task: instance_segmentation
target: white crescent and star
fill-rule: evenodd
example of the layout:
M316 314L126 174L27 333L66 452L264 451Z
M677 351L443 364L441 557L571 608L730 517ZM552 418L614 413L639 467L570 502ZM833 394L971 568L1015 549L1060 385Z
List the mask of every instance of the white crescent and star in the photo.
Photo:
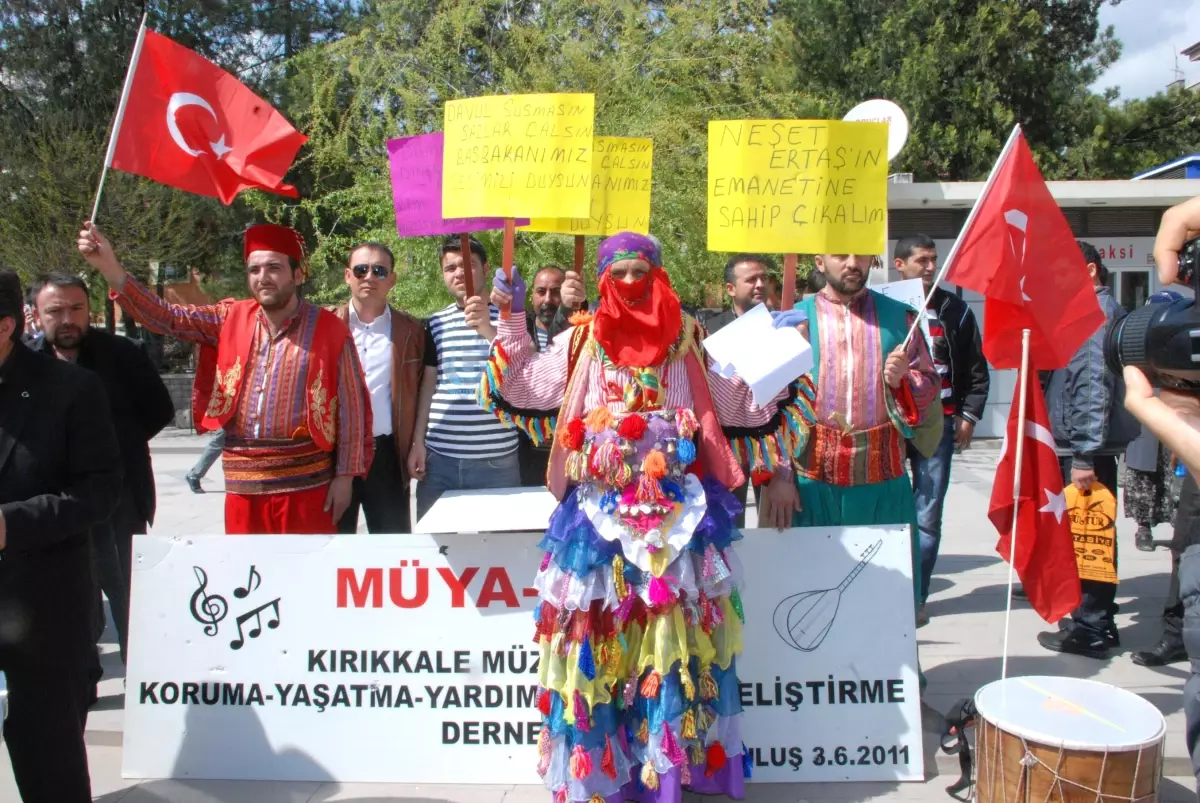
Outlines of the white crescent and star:
M1067 507L1065 497L1065 491L1055 494L1048 489L1044 488L1043 491L1046 497L1046 504L1038 510L1041 512L1048 512L1053 513L1057 521L1061 523L1066 512Z
M207 111L216 123L218 121L216 113L208 101L198 95L185 92L178 92L171 96L168 103L166 113L166 121L169 133L176 144L180 149L192 156L197 157L202 155L204 151L191 148L180 131L176 118L178 111L187 106L197 106ZM219 161L232 150L226 143L224 133L216 141L208 143L211 151Z
M1027 239L1028 215L1017 209L1010 209L1005 211L1004 216L1006 223L1011 227L1021 232L1021 244L1019 253L1012 233L1009 234L1010 248L1023 268ZM1030 296L1025 293L1024 284L1026 276L1022 275L1020 282L1020 290L1023 301L1028 302L1032 300Z

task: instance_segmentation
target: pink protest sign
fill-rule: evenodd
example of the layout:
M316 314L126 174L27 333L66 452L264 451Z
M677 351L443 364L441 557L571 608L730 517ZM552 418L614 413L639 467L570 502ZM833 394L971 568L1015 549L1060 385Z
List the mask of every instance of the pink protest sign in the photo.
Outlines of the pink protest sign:
M387 144L397 229L400 237L453 234L504 228L504 218L479 218L445 219L441 217L442 185L443 133L438 132L388 140ZM518 220L517 225L527 225L529 220Z

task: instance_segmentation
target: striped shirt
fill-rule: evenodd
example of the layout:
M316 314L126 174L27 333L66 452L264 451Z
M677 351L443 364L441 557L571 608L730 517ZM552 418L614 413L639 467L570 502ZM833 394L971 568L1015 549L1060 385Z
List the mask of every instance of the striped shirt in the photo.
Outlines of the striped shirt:
M822 291L815 298L819 338L819 365L816 406L817 419L822 423L839 422L842 428L863 431L890 423L885 393L895 393L886 384L883 377L886 357L882 352L881 335L873 293L865 292L846 302L832 300ZM908 386L918 410L925 411L936 396L935 374L924 337L914 337L907 348L910 370L907 375Z
M308 429L306 382L311 344L320 310L310 303L301 301L294 316L272 337L261 309L250 346L250 355L232 418L226 427L226 486L228 492L243 494L278 493L309 489L328 483L334 475L365 476L374 451L366 389L353 339L347 334L338 362L337 381L338 416L334 457L311 447L312 439L295 435ZM140 323L152 332L215 347L230 306L227 302L201 306L170 305L130 276L116 299Z
M953 390L948 353L949 345L945 334L945 330L931 299L930 306L925 310L925 314L932 344L932 355L934 366L940 378L940 397L945 415L954 415L956 411L953 401Z
M464 459L491 459L511 454L519 447L516 432L503 424L491 413L482 409L477 402L477 389L490 354L490 343L466 325L464 312L454 303L430 317L426 325L425 365L437 368L437 382L431 405L425 441L427 448L443 456ZM491 318L494 323L499 317L498 308L491 306ZM524 316L513 319L525 327Z

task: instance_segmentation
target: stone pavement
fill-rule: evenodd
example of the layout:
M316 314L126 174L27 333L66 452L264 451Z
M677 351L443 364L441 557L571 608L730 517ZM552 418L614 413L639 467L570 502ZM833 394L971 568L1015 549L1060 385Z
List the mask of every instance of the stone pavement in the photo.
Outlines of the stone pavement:
M936 753L935 745L942 726L941 713L1000 674L1007 567L994 553L995 533L985 514L998 451L983 444L956 459L945 515L945 533L927 610L933 621L918 632L921 663L930 684L924 696L927 780L924 784L829 784L751 785L748 799L773 803L812 801L950 801L943 789L958 778L957 759ZM1159 799L1173 803L1194 803L1196 796L1185 749L1181 691L1187 675L1185 663L1153 670L1133 665L1128 654L1155 642L1169 569L1168 552L1142 553L1133 549L1133 523L1121 519L1118 532L1122 551L1119 625L1124 648L1105 661L1049 653L1035 643L1036 633L1048 627L1025 603L1017 602L1012 614L1010 675L1054 674L1099 680L1137 692L1162 710L1168 723L1164 780ZM111 626L106 636L101 700L89 717L87 736L94 794L105 803L317 803L325 801L372 803L395 800L441 803L548 803L550 796L540 787L448 786L190 781L132 781L121 778L123 711L122 671ZM205 481L207 495L191 495L183 476L198 457L205 440L174 429L154 440L153 448L159 497L158 531L184 535L220 531L223 507L219 464ZM18 800L7 761L0 759L0 803ZM1158 537L1168 537L1168 528L1161 527Z

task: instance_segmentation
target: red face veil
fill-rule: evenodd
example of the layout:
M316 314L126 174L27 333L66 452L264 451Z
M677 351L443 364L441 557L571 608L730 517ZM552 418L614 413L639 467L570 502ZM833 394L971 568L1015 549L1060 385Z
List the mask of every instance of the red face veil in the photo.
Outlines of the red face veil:
M598 262L600 304L593 320L593 335L613 365L632 368L654 367L665 361L671 347L678 338L682 322L681 305L661 264L661 254L657 242L649 236L624 231L607 239L599 247ZM650 266L649 272L640 280L630 283L615 281L608 270L612 263L628 259L640 259Z

